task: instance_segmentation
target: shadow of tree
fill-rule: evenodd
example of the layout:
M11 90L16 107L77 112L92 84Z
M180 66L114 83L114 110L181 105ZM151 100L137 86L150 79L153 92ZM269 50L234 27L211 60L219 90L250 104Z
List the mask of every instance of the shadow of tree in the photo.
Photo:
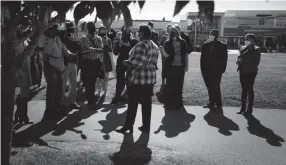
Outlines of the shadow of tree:
M274 146L282 146L281 142L285 142L285 140L281 137L277 135L270 129L262 125L260 121L252 115L247 117L246 117L248 124L248 128L247 128L250 133L250 134L266 139L266 142L271 145Z
M134 139L133 134L125 134L124 137L123 142L120 148L120 151L115 153L114 154L110 156L111 161L116 165L145 165L149 164L152 158L152 152L150 148L148 148L148 144L150 135L149 133L142 133L137 141L134 144Z
M184 107L182 109L177 111L175 110L169 110L165 108L165 115L162 120L162 124L158 129L158 130L154 132L156 134L160 132L161 130L165 131L165 136L169 138L172 138L177 136L182 132L183 132L187 131L190 127L190 123L194 121L195 120L195 116L193 114L189 114Z
M86 139L87 139L86 135L83 132L83 131L75 129L76 128L85 124L82 122L80 122L81 120L89 118L91 116L96 113L98 109L90 110L87 109L87 106L83 106L82 109L79 110L74 112L75 113L70 114L61 122L56 126L55 130L52 134L52 135L57 136L63 135L67 130L70 131L74 132L78 134L80 134L81 138L85 140Z
M111 111L106 115L106 119L104 120L98 121L98 123L102 125L103 128L101 130L102 133L104 133L103 137L105 140L109 140L110 138L109 133L113 131L119 126L123 126L125 122L126 116L126 111L123 112L125 113L119 114L118 113L118 109L126 107L125 105L119 105L115 106L107 104L106 104L104 105L103 106L104 110L103 108L102 112L106 112Z
M218 131L222 134L226 136L229 136L233 134L229 131L231 130L235 131L239 131L239 126L234 122L230 119L225 116L224 117L223 110L221 109L216 109L216 111L213 110L215 109L211 109L204 117L205 121L209 124L208 125L215 127L219 129Z

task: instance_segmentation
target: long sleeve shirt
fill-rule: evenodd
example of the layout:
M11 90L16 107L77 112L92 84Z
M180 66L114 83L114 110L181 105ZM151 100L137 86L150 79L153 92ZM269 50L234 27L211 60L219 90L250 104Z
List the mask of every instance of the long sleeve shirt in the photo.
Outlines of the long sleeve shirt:
M103 57L103 51L102 53L103 45L102 38L98 36L92 36L89 34L85 35L80 38L80 41L82 45L82 51L85 52L89 52L83 55L83 59L92 60L94 60ZM93 43L94 41L94 45Z
M157 46L153 41L147 40L143 40L138 43L131 49L130 54L130 58L127 60L130 66L131 67L129 72L127 75L128 82L132 84L147 85L155 84L156 82L156 67L159 54L159 50Z
M64 62L64 57L69 58L70 58L75 55L74 54L70 52L62 42L59 37L53 37L55 38L49 37L45 36L47 35L42 35L39 40L38 45L38 47L43 48L43 56L44 62L48 62L50 65L54 67L58 70L62 72L63 72L65 67Z

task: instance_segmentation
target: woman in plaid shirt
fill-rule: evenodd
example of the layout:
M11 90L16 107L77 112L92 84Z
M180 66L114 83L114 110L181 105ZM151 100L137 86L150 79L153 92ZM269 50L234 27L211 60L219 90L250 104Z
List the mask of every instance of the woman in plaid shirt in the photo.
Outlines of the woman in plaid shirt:
M140 41L131 49L130 54L130 58L124 61L124 65L129 68L127 74L127 82L129 87L128 98L128 105L126 121L124 126L120 129L115 131L121 133L125 133L129 130L130 133L132 133L136 115L137 111L138 104L141 103L142 105L142 112L143 126L139 127L139 130L143 132L150 132L150 124L152 104L152 99L151 99L153 91L154 84L156 83L156 67L159 54L159 50L157 46L151 39L151 28L147 25L141 25L139 28L138 34Z

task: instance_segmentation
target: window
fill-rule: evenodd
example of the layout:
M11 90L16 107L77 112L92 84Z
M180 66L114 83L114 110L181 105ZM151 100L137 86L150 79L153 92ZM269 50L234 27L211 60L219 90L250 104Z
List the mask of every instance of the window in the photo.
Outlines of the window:
M265 25L265 21L266 20L263 19L259 20L259 25Z

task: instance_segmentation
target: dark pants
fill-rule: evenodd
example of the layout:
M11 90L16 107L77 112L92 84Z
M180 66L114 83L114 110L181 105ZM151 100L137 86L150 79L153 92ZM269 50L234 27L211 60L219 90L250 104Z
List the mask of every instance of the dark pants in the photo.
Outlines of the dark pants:
M206 86L208 90L209 98L209 103L212 105L216 104L216 105L220 106L222 105L221 94L220 85L222 77L222 73L218 72L208 72L206 73L202 73L203 78Z
M44 66L44 75L47 83L46 98L46 110L44 116L47 117L52 117L58 113L59 111L60 106L64 96L63 89L63 72L59 71L48 63L45 63Z
M183 106L183 99L182 97L184 80L185 70L184 66L172 66L172 67L168 69L168 71L166 81L166 86L164 92L164 101L166 106L180 107Z
M242 89L242 93L241 96L242 101L246 101L247 99L247 94L248 96L250 106L252 106L254 98L254 91L253 89L255 80L257 73L240 73L240 81Z
M143 127L147 129L150 129L151 114L152 106L152 94L154 85L136 85L132 84L134 85L130 85L128 89L128 98L129 96L128 102L128 106L126 120L125 127L131 127L134 125L135 119L137 112L138 104L141 103L142 107L142 119Z
M126 72L126 68L123 66L121 66L117 65L116 68L117 79L116 86L116 91L114 99L117 100L121 97L121 95L125 87L126 83L125 74Z
M82 67L82 73L81 73L83 77L83 82L86 92L86 97L89 104L93 104L95 100L95 94L94 96L95 91L95 87L96 81L98 77L100 69L100 61L98 60L84 60L84 64Z

